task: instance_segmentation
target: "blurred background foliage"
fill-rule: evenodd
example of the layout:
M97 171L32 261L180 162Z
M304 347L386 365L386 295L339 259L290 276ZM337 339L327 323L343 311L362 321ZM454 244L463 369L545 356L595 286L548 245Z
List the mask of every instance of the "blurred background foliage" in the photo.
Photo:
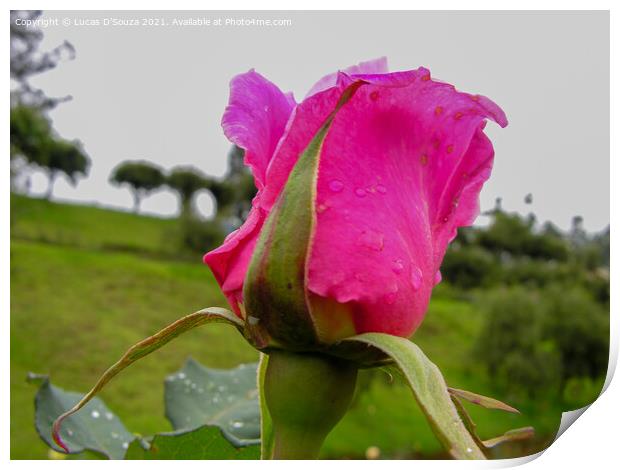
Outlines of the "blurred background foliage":
M243 150L233 146L228 155L228 171L219 179L184 165L166 170L146 160L121 160L110 176L110 182L134 193L134 213L49 201L55 177L63 175L75 183L88 174L89 159L78 141L70 142L57 135L46 112L68 98L49 98L28 84L28 78L73 57L75 51L68 42L47 53L37 50L42 36L36 30L14 27L14 17L38 18L39 12L11 12L11 176L16 178L36 167L47 172L51 184L46 198L30 198L28 184L12 188L11 210L11 458L46 458L49 452L33 430L33 390L24 382L28 371L50 374L55 383L67 389L87 391L102 371L130 345L185 314L207 306L227 306L210 270L201 263L201 255L217 246L246 219L256 191L249 171L243 164ZM576 215L569 231L563 232L549 222L539 223L534 214L523 216L503 210L500 199L486 214L488 225L459 230L442 263L443 282L436 287L425 322L412 338L442 370L451 386L494 396L522 410L519 416L468 407L484 439L514 428L533 424L537 431L536 439L497 450L496 457L525 455L545 448L556 434L562 412L589 404L600 394L607 370L609 335L609 229L593 234L585 232L582 219ZM446 457L404 384L387 370L363 370L352 409L326 441L323 458L427 458ZM170 429L163 416L162 378L179 368L189 354L210 367L229 367L256 360L257 353L230 328L216 326L192 332L136 365L104 391L103 397L133 431L145 435ZM140 202L155 191L168 189L179 195L179 216L173 219L139 215ZM213 216L205 220L194 208L195 195L208 190L217 206ZM531 204L533 194L524 197Z

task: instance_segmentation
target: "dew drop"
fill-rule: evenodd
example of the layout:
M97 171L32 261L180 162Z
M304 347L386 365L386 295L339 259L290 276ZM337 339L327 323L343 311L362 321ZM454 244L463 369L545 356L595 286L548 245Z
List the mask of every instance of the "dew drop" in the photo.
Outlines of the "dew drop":
M185 385L189 386L191 384L191 380L190 379L186 379L184 382Z
M186 376L186 374L182 372L181 371L178 375L179 380L180 379L184 379Z
M468 447L467 446L466 451L467 453L471 453L473 451L472 448Z
M417 267L413 267L411 274L411 283L414 290L417 290L421 287L422 283L422 273L419 267L415 266Z
M264 109L265 112L268 112L269 110L269 106L267 105L265 105L263 109Z
M376 187L376 191L380 193L381 194L385 194L387 193L387 189L384 185L380 184L379 183Z
M74 433L73 432L71 429L67 429L66 431L68 435L69 436L73 436Z
M198 388L197 391L197 393L201 394L204 393L204 389L202 388Z
M258 317L250 316L247 317L247 323L248 321L249 325L254 326L258 324L260 320Z
M196 389L197 387L196 383L192 383L191 386L192 389Z
M221 385L217 387L218 391L223 393L224 392L228 389L226 388L228 387Z
M107 412L106 411L105 416L107 420L112 420L114 417L113 413L109 412Z
M364 230L361 234L358 239L359 244L374 251L382 251L384 246L384 237L382 233L371 230Z
M91 417L95 419L99 418L100 414L99 411L95 410L94 409L91 413Z
M239 429L244 427L244 423L240 421L231 421L231 427L235 429Z
M388 288L388 292L385 296L385 299L386 303L390 304L390 305L394 303L396 299L398 291L398 285L395 283Z
M119 438L119 434L115 432L113 432L112 431L111 436L113 439L117 439Z
M328 206L324 204L319 204L316 211L319 215L320 214L324 212L328 209Z
M339 180L337 179L333 179L329 184L329 189L333 192L337 193L341 192L344 188L344 184Z
M395 259L392 264L392 268L393 272L397 274L401 274L403 271L405 267L404 265L404 261L401 259Z
M355 191L356 196L360 197L361 198L365 197L366 195L367 194L365 189L361 188L357 188Z
M123 448L126 449L129 447L129 443L127 442L123 442L122 445Z

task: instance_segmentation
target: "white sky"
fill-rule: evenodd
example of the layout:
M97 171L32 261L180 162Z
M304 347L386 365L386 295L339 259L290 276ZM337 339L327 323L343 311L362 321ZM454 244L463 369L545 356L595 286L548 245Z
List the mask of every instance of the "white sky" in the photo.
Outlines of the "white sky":
M391 70L413 69L423 64L435 77L454 84L461 90L487 95L503 107L511 124L504 130L490 122L486 130L495 145L495 169L480 198L483 210L492 207L497 196L503 197L503 207L525 213L533 210L540 221L550 220L566 230L574 214L583 216L587 230L600 230L609 224L609 17L607 12L501 12L215 12L47 12L43 18L59 18L59 25L46 28L43 50L68 39L76 48L77 58L31 80L33 85L43 88L49 96L73 95L73 100L51 112L55 128L64 137L81 139L92 160L91 174L75 188L63 180L56 182L55 198L131 208L132 200L128 191L111 186L107 181L112 168L122 160L144 158L167 168L181 164L195 166L208 174L220 176L225 172L228 144L219 123L228 98L228 82L233 75L254 68L300 101L314 81L329 72L371 58L387 55ZM293 25L280 27L188 26L62 26L62 19L163 18L169 24L173 18L244 18L290 18ZM171 192L162 191L144 200L143 211L168 216L176 212L177 202ZM211 209L210 197L202 194L198 205L205 214ZM33 179L33 191L43 191L45 183L41 174ZM527 207L522 200L527 193L533 193L534 203Z

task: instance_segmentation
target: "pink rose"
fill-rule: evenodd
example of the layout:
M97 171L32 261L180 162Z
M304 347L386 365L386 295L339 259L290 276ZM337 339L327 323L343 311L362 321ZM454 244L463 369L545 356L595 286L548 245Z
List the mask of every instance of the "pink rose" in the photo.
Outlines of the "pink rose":
M439 269L449 243L456 236L457 228L471 224L479 212L478 199L483 183L490 177L494 153L492 144L483 131L487 118L503 127L508 124L504 112L488 98L457 91L452 85L431 79L428 69L388 73L385 58L357 65L321 79L300 104L253 70L232 79L229 103L221 121L227 138L245 150L245 163L252 168L258 192L249 215L242 227L228 236L222 246L204 256L236 314L251 324L262 324L263 345L272 344L290 346L300 337L303 349L313 342L324 345L359 333L378 332L407 337L419 326L427 309L433 287L441 280ZM327 120L329 125L320 148L312 202L313 220L309 241L303 248L301 279L305 312L301 315L292 310L264 313L255 301L250 312L243 296L244 283L262 228L279 200L295 164ZM271 286L260 302L278 305L277 293L278 289ZM286 235L294 240L298 235L293 224ZM353 94L343 100L345 89Z

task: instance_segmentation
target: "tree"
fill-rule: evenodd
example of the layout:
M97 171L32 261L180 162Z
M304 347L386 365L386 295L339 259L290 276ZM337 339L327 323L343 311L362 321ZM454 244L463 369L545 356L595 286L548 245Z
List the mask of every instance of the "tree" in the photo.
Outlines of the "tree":
M38 108L23 105L19 105L11 109L10 120L10 129L11 143L10 150L12 159L18 156L23 158L29 165L33 165L44 171L48 177L48 189L46 193L46 198L50 199L53 189L53 185L59 174L63 174L75 185L79 175L87 176L90 160L83 150L80 141L70 141L57 137L53 132L48 120Z
M39 74L54 68L63 59L72 60L75 56L75 48L67 41L47 52L38 51L43 35L40 29L32 26L26 26L23 21L18 22L17 20L25 20L36 21L41 15L42 11L21 11L15 10L10 12L10 55L11 99L12 104L24 104L44 109L49 109L70 98L49 98L40 90L32 87L29 83L29 77Z
M146 161L125 161L118 165L113 171L110 177L110 182L115 185L128 185L133 194L134 202L134 212L138 212L142 198L159 188L164 184L166 179L161 169L153 164Z
M58 138L49 138L44 145L44 151L46 155L46 160L40 164L41 168L48 174L48 189L46 195L46 200L51 197L55 180L59 174L64 174L69 180L72 185L76 186L78 175L87 176L90 164L90 160L83 150L80 141L70 141Z
M43 150L46 141L52 138L52 130L49 122L43 114L36 108L23 105L19 105L12 108L10 114L10 141L11 139L10 152L11 158L21 156L29 163L40 165L44 162L45 158Z
M192 206L193 198L196 192L202 189L209 189L213 181L195 168L179 166L172 169L166 180L166 184L178 194L180 199L180 210L182 215L188 215L192 213Z

